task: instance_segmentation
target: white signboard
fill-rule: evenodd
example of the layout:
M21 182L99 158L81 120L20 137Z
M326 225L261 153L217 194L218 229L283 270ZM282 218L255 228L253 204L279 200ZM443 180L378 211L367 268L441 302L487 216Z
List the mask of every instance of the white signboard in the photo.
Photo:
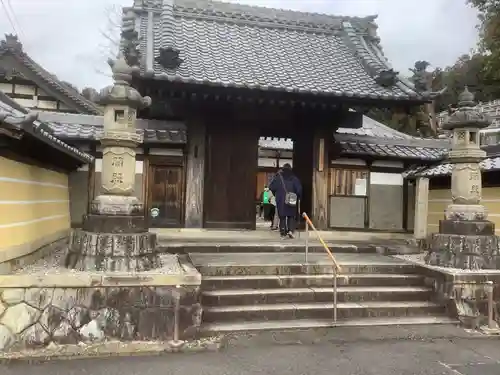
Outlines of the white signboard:
M356 179L354 190L354 195L357 196L365 196L367 193L367 180L363 178L361 179Z

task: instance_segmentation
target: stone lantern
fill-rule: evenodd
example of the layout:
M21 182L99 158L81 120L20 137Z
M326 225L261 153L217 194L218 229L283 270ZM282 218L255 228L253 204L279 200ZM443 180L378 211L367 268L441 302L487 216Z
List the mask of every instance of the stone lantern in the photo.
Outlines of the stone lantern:
M451 186L451 203L444 212L444 220L440 220L439 227L439 233L433 234L430 243L430 247L426 262L432 265L465 269L498 268L496 259L497 247L497 241L494 224L487 220L487 213L485 208L481 203L482 180L480 166L480 162L486 157L486 153L480 148L479 139L479 130L488 126L492 122L487 116L475 109L474 95L466 87L459 97L458 109L451 114L442 126L443 130L451 131L453 140L451 149L448 154L448 162L452 165Z
M143 211L143 205L134 194L136 158L136 146L142 142L141 136L136 131L136 122L137 110L148 106L152 103L150 97L142 97L138 91L130 86L133 70L126 62L124 58L119 58L118 60L109 62L113 72L114 84L103 89L96 99L97 103L104 106L104 130L100 140L103 150L101 179L102 183L101 194L92 203L92 214L110 215L115 218L122 215L129 219L133 217L137 217L136 213Z
M141 137L136 131L136 119L138 110L150 105L151 101L150 97L142 97L140 93L130 85L134 69L127 64L124 57L108 61L112 69L114 83L101 91L95 102L104 106L104 129L100 140L103 150L101 181L101 193L92 201L90 213L84 217L82 229L73 232L69 251L65 266L82 270L107 271L140 271L155 268L157 264L155 252L156 238L154 234L149 233L144 212L144 206L134 194L136 158L136 148L142 141Z

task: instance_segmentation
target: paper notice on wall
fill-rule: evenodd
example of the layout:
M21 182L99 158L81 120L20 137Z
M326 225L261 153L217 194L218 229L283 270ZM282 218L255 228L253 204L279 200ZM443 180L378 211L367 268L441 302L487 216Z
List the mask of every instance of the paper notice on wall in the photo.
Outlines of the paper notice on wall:
M357 196L365 196L367 191L367 180L363 178L361 179L357 178L359 179L356 179L354 189L354 195Z

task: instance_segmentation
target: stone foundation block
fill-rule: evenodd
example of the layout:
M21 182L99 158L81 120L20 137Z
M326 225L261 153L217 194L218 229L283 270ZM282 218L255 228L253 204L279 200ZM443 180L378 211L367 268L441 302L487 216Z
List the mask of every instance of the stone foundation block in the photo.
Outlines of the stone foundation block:
M500 260L499 241L497 236L483 235L468 235L454 234L436 233L431 236L429 244L429 250L425 263L436 266L463 269L477 270L480 269L500 269Z
M86 270L99 271L145 271L160 267L160 263L156 249L156 234L147 232L137 233L97 233L80 230L75 230L71 233L69 248L66 258L65 266L69 268L77 269L82 271Z
M110 233L143 233L148 231L148 228L146 218L143 216L119 215L98 215L91 214L87 215L84 215L82 229L87 232Z
M473 220L469 221L457 220L440 220L439 225L439 233L444 234L453 234L471 236L493 236L495 233L495 226L493 222L485 220Z

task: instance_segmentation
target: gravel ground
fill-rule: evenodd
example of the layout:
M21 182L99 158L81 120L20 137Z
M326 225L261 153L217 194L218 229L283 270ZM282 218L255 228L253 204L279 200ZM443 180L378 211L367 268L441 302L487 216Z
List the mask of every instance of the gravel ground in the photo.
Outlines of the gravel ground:
M51 272L60 273L63 269L66 273L68 270L64 268L64 262L67 251L67 249L62 249L53 253L49 256L41 259L34 263L28 265L24 267L18 269L14 272L15 274L38 273L44 273Z
M14 272L16 274L37 274L41 273L46 274L56 274L72 272L83 272L68 269L64 267L64 261L67 253L67 249L63 249L53 253L49 256L41 259L34 263L19 269ZM159 254L159 259L161 267L156 269L144 272L145 273L179 274L185 273L184 271L179 263L177 256L172 254Z

